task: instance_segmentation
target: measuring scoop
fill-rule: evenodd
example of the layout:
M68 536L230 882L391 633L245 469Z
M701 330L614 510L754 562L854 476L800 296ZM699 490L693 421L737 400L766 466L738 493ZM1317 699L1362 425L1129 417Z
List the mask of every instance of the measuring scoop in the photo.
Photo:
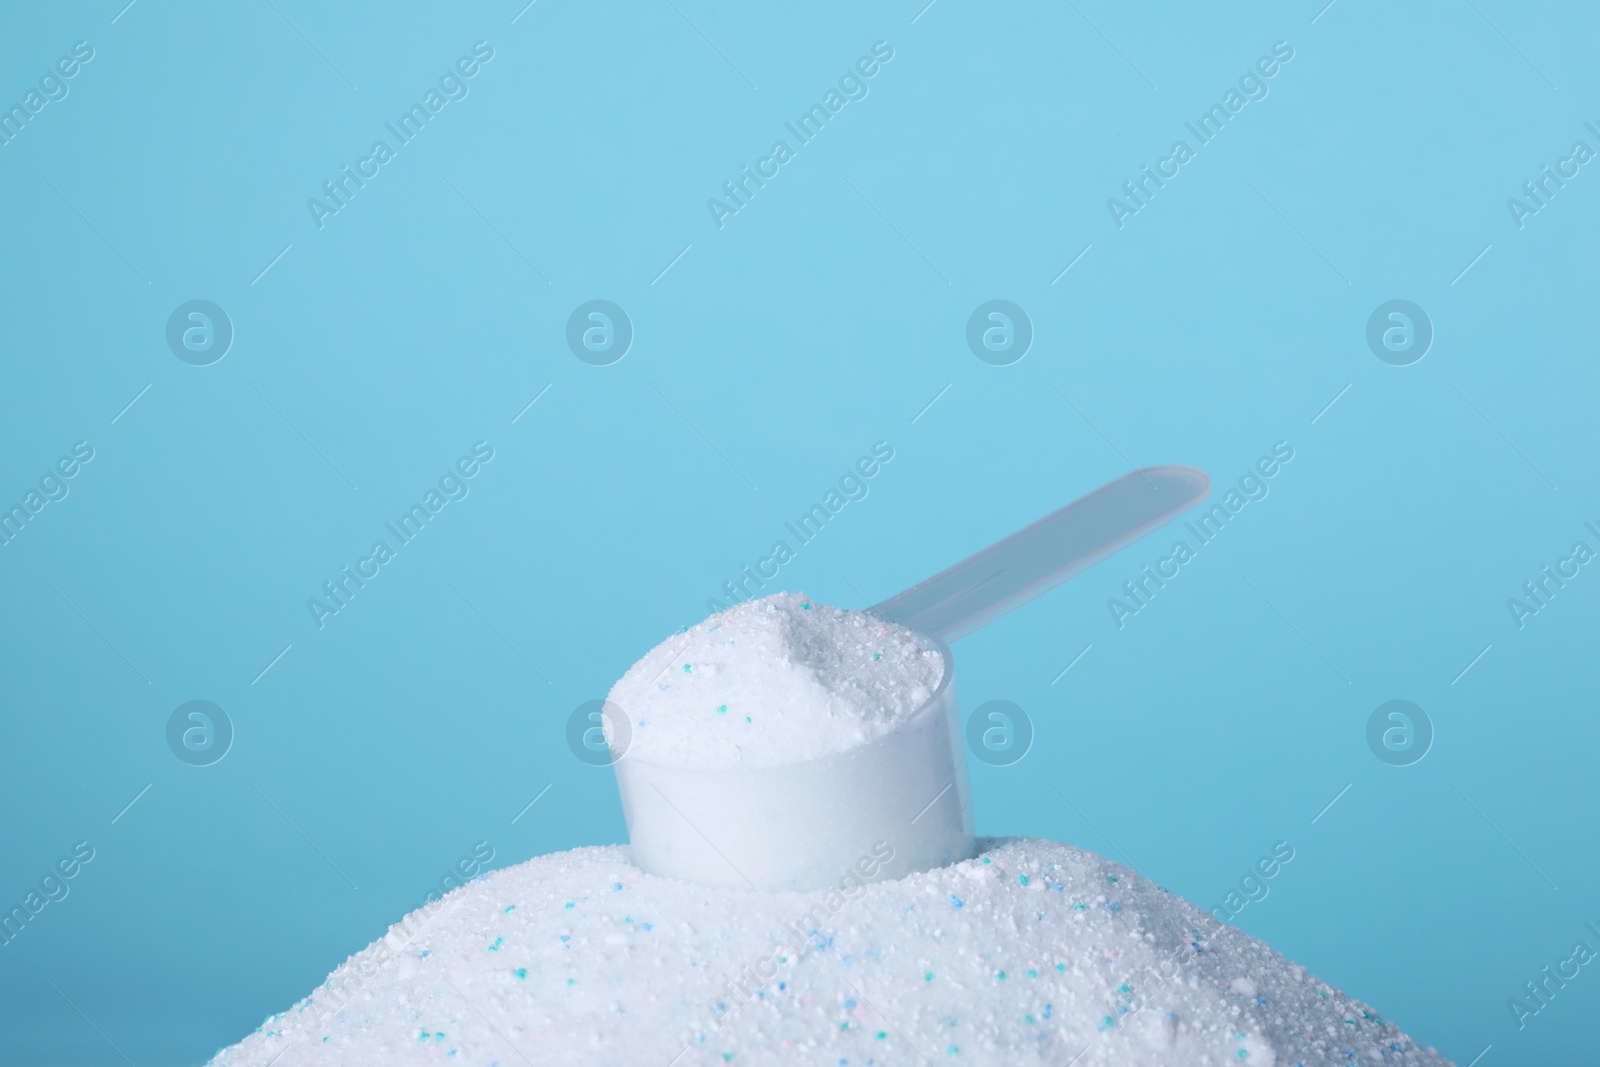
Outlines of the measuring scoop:
M943 657L944 672L934 695L902 725L864 745L809 761L758 769L695 770L650 764L625 755L614 763L635 865L645 872L713 885L768 890L852 889L860 883L904 875L972 857L976 848L952 653L947 644L988 624L1154 530L1205 499L1211 482L1203 471L1178 465L1140 469L1109 483L915 586L867 610L916 631Z

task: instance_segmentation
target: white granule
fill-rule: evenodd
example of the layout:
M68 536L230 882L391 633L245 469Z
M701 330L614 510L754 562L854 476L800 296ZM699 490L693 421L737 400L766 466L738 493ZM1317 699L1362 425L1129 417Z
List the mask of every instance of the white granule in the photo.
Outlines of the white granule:
M989 840L979 858L897 880L808 893L765 893L715 889L639 873L622 847L591 847L542 857L486 875L411 916L335 971L317 991L211 1061L222 1067L400 1067L411 1064L719 1067L778 1063L923 1067L928 1063L1124 1067L1381 1063L1395 1066L1448 1064L1368 1009L1233 927L1219 927L1199 909L1118 864L1070 846L1030 839Z
M932 697L943 675L943 657L913 631L862 612L829 607L800 594L781 593L739 604L673 636L646 654L614 685L608 700L625 714L631 727L626 756L659 765L692 769L764 768L813 759L872 741L907 720Z

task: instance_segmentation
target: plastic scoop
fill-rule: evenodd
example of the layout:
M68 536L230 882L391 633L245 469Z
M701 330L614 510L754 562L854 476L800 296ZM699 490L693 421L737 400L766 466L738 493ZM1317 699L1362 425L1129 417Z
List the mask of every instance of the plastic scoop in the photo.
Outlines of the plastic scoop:
M946 642L966 635L1066 580L1203 500L1211 484L1206 473L1182 466L1138 469L869 610L921 633L943 655L944 674L932 697L900 726L868 743L817 759L758 769L695 770L651 764L624 754L613 764L627 822L633 863L645 872L718 886L772 890L810 890L834 886L850 898L864 881L894 878L972 857L976 847L953 659Z
M1207 473L1182 465L1140 469L1108 484L917 585L868 609L881 617L949 642L969 634L1011 611L1136 540L1204 499L1211 483Z

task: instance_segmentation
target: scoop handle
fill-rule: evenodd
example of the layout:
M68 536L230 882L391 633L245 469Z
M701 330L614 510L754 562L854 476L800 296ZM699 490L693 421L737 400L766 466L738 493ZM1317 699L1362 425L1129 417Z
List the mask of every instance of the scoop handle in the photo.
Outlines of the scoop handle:
M1158 466L1138 470L1109 483L913 587L868 609L881 617L950 642L975 631L1084 570L1204 500L1211 485L1206 472L1186 466Z

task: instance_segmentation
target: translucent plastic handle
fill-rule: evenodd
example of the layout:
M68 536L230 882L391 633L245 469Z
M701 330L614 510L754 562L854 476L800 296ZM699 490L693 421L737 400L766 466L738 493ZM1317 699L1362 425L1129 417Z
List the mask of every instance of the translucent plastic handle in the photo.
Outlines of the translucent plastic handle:
M879 616L949 642L969 634L1036 597L1148 533L1207 497L1211 481L1205 472L1181 465L1145 468L1115 480L927 580L869 609Z

